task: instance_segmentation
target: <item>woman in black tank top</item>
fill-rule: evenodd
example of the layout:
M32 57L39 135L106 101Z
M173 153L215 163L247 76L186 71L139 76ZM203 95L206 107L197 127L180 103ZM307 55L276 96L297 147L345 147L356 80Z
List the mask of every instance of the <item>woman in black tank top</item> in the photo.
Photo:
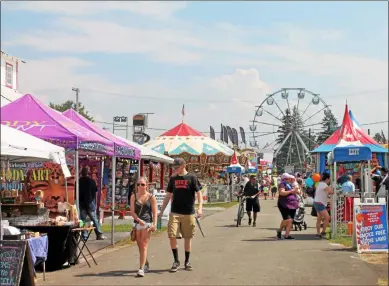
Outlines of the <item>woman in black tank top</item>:
M132 196L130 200L131 214L134 219L136 230L136 239L139 250L140 255L138 275L139 277L143 277L145 272L149 272L149 264L147 260L147 252L149 240L150 240L151 232L155 231L157 223L157 203L156 199L153 195L149 193L147 179L143 177L140 177L136 185L136 189Z

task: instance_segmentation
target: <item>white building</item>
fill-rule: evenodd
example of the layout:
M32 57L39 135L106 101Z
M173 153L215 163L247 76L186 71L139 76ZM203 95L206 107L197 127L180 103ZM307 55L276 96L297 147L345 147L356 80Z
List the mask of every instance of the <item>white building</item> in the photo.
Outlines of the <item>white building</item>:
M1 106L5 105L21 97L22 95L18 90L18 85L19 69L20 63L26 63L18 58L7 54L1 50L1 69L0 73L1 77Z

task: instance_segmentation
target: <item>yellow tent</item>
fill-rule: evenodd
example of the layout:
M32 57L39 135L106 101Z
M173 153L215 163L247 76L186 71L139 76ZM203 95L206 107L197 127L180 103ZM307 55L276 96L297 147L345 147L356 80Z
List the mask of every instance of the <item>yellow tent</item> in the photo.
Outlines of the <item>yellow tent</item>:
M383 147L387 149L389 149L388 146L388 144L382 144Z

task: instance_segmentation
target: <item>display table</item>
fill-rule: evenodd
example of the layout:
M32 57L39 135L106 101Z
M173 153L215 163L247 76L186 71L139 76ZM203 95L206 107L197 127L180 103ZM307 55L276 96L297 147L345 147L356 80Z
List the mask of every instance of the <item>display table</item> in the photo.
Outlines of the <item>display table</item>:
M48 235L44 235L39 237L34 237L27 239L29 248L31 255L32 265L36 266L42 263L43 267L43 279L45 282L45 273L46 269L45 265L47 260L48 254Z
M63 264L67 262L74 264L76 263L76 254L77 246L72 238L73 233L72 229L76 228L76 226L18 226L18 228L23 229L30 230L35 232L46 233L48 237L48 250L46 264L46 271L53 271L62 269Z
M90 268L91 266L86 256L83 251L84 251L84 247L86 249L90 256L93 260L96 266L97 265L98 265L87 245L87 243L92 232L95 228L96 227L85 227L81 228L74 228L71 230L74 235L72 235L72 238L77 247L79 251L79 253L76 258L77 262L81 254ZM82 233L87 231L87 236L85 239ZM80 246L81 243L81 248Z

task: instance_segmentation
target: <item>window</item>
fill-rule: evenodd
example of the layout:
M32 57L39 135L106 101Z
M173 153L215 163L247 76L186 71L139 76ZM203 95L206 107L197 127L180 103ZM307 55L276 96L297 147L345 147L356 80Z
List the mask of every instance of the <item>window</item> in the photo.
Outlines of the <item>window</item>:
M10 88L13 88L13 65L12 65L8 63L6 63L6 86Z

